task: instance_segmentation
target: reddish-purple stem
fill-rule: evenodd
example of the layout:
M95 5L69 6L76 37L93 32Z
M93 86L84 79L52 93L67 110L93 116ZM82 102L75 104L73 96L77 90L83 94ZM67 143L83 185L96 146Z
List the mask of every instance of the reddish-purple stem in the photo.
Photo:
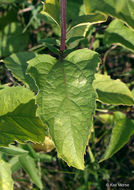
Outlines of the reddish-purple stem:
M98 31L96 27L96 31L94 33L93 37L89 46L89 49L92 49L93 44L95 40L97 32ZM100 22L98 25L99 28L100 24Z
M61 54L64 52L65 48L66 32L66 0L61 0L61 4L60 2L61 6L60 4L61 10L61 41L60 50Z
M95 32L92 39L90 44L89 49L92 49L93 44L95 40L96 34L96 32Z

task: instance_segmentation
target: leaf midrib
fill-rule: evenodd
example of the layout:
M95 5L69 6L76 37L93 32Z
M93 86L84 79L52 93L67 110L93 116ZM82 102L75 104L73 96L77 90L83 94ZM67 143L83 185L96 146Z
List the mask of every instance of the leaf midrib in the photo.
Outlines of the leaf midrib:
M68 104L69 116L71 126L71 130L72 136L74 136L73 134L72 125L73 127L72 121L72 117L70 113L71 113L71 109L70 106L71 108L70 104L70 100L67 87L67 83L65 71L64 62L61 62L62 66L61 67L63 75L65 90L65 94L68 101L68 102L67 106ZM77 156L77 152L74 141L74 138L72 138L73 143L74 145L74 149ZM64 142L62 145L62 150L63 148Z

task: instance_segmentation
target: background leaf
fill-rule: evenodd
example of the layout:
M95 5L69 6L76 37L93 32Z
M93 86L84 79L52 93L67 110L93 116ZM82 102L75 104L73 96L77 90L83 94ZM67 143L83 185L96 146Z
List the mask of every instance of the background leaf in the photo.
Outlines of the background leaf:
M133 31L129 28L123 24L123 23L116 19L117 20L114 20L110 23L105 31L104 39L104 43L107 45L117 44L122 46L128 49L133 52L134 52L134 31Z
M73 0L67 0L67 20L68 24L77 19L78 19L79 16L84 15L84 13L83 0L71 1Z
M86 4L86 8L88 12L89 13L93 13L100 12L100 13L108 15L119 19L125 23L133 29L134 29L134 1L132 0L124 0L121 2L120 3L120 7L118 7L118 5L117 1L113 0L84 0L84 1Z
M1 104L0 109L0 116L7 114L9 112L11 112L17 108L20 104L24 104L28 102L32 99L34 98L34 93L28 89L23 87L9 87L4 85L4 88L0 90L0 100Z
M0 42L1 40L0 47L0 57L4 57L10 55L12 53L22 51L27 47L28 43L28 38L29 38L27 33L22 33L22 29L21 24L16 22L12 22L12 23L6 25L0 32Z
M91 23L95 22L96 24L97 20L99 22L104 22L106 20L106 16L99 14L99 13L92 15L85 11L86 6L84 6L83 1L84 0L71 1L73 0L68 0L67 3L67 18L68 26L70 23L71 27L77 24L87 23L90 22L88 23L92 22Z
M74 20L76 21L71 22L70 27L71 27L69 31L68 29L67 36L67 40L71 40L70 41L75 38L77 38L77 44L75 41L76 45L74 46L77 46L81 39L81 37L85 37L88 31L89 31L90 25L91 27L94 23L95 24L99 22L97 21L102 22L106 21L106 19L103 15L97 14L95 15L86 15L80 16L76 19ZM71 43L71 47L72 49L72 45ZM74 45L74 42L73 43ZM69 47L70 49L70 46Z
M114 123L115 125L112 131L112 134L110 142L102 159L100 160L103 161L111 157L125 145L129 140L130 136L134 134L134 120L127 119L125 114L120 112L115 112L114 115Z
M45 0L43 8L43 11L41 13L50 18L59 26L60 26L60 11L59 0Z
M123 105L130 105L128 106L134 105L134 98L131 92L128 87L127 87L125 83L121 82L119 79L115 80L111 79L110 76L100 74L96 74L95 77L95 79L93 85L96 90L98 96L98 100L106 104Z
M0 151L7 154L15 156L18 155L28 154L28 151L22 149L22 148L11 145L8 146L10 147L0 147Z
M84 158L85 148L87 144L88 140L88 136L92 121L92 117L94 113L95 107L95 98L96 98L94 90L92 87L93 77L94 79L94 73L97 65L100 61L98 54L90 50L86 49L82 49L73 52L67 56L65 60L61 62L52 57L48 55L41 55L29 61L28 71L33 77L36 81L37 85L39 89L39 94L37 95L38 113L41 117L42 121L47 123L49 127L51 136L54 142L58 152L59 156L69 164L67 165L73 166L79 169L84 169Z
M0 3L6 3L4 4L8 3L7 4L13 3L17 0L0 0Z
M41 143L44 141L46 126L42 124L42 123L38 117L36 117L36 110L37 108L34 100L31 100L31 101L25 104L21 104L12 112L10 112L0 117L0 145L2 146L6 146L10 143L11 143L15 140L20 142L23 143L27 141L31 141L37 143L35 142Z
M7 162L3 161L0 157L0 190L13 190L13 181L11 175L11 171L10 166Z
M73 27L68 31L67 35L66 39L67 38L68 49L71 49L77 46L81 40L85 38L88 31L91 25L90 23L87 23L83 24L77 25Z
M2 17L0 17L0 24L1 22L0 26L0 30L3 30L4 27L9 24L13 22L16 23L17 21L17 11L15 10L11 10L13 9L9 10L8 11L3 13ZM2 3L1 4L2 6Z
M35 91L37 91L37 86L36 88L35 83L31 77L27 74L26 73L27 65L27 61L35 57L35 53L29 52L18 52L20 53L13 54L5 59L4 58L4 63L5 63L7 68L12 72L15 77L16 78L21 81L25 84L28 84L31 89Z
M98 14L94 14L96 15L87 15L79 16L76 20L71 23L72 28L74 25L76 28L76 25L80 25L80 24L84 25L90 23L91 24L95 24L99 22L97 21L102 22L106 21L106 20L105 16Z
M21 164L21 165L23 168L28 174L30 178L33 182L35 184L41 189L43 189L43 185L42 184L41 179L38 173L35 162L33 158L31 156L27 155L28 156L21 156L20 155L19 160Z
M13 157L12 157L9 161L11 168L12 173L16 172L21 166L19 160L19 156L15 156Z

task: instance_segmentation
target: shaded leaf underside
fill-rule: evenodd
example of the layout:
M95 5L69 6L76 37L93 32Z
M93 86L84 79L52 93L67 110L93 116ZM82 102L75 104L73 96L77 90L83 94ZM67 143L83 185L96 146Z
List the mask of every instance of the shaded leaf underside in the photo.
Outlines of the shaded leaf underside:
M10 143L11 143L15 140L16 140L23 143L28 140L35 142L42 142L44 141L45 133L45 127L40 120L36 115L36 111L37 107L35 103L34 97L35 99L34 93L30 91L30 90L23 87L9 87L4 85L2 89L1 87L0 94L0 145L2 146L6 146Z
M127 105L131 106L134 105L134 98L131 92L125 83L124 83L118 79L116 80L111 79L108 75L97 74L96 73L95 78L93 85L96 90L98 96L98 100L102 102L107 104L122 105Z
M46 128L42 123L38 117L36 117L36 107L35 102L36 101L32 100L31 101L25 104L21 104L12 112L10 112L0 117L0 146L7 146L15 140L20 142L23 143L29 140L29 141L43 143L45 135L45 130Z
M86 4L86 8L88 12L88 13L92 13L99 12L103 14L106 14L119 19L125 23L133 29L134 29L134 1L132 0L116 0L118 1L112 0L84 0Z
M16 78L21 81L25 84L28 84L31 89L32 90L36 91L37 89L33 80L28 74L26 74L27 65L27 61L35 57L35 53L31 52L18 52L20 53L15 53L8 57L4 59L4 63L5 63L7 68L11 71Z
M5 57L11 54L12 53L22 51L27 47L29 37L27 33L22 33L22 27L20 23L16 22L12 22L12 23L6 25L0 32L0 57Z
M117 44L122 46L128 49L133 52L134 52L134 31L133 31L129 28L123 24L123 23L116 19L115 20L111 22L109 26L107 28L105 32L104 39L104 43L107 44L111 45L113 44Z
M114 115L114 121L115 125L112 131L112 134L110 142L102 159L100 160L103 161L111 157L118 151L128 142L130 137L134 134L134 120L127 119L125 114L120 112L115 112Z
M9 87L5 85L1 86L2 89L0 91L0 116L7 114L9 112L11 112L15 110L20 104L24 104L28 102L32 99L34 98L34 93L29 90L29 89L22 87Z

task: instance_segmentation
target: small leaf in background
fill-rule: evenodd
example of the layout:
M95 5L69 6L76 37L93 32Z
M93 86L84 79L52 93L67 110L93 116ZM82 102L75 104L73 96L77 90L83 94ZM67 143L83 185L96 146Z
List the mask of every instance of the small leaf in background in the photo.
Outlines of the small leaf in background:
M38 157L40 161L46 163L44 162L49 163L56 162L57 158L56 160L56 157L52 157L51 155L43 153L37 153Z
M4 12L0 18L0 30L3 30L4 27L9 24L13 22L15 22L16 24L17 20L17 10L10 9L12 10L8 10L7 12Z
M53 38L45 38L43 39L42 39L38 42L42 43L47 46L47 45L58 46L59 48L60 44L60 40Z
M29 155L35 159L36 161L38 157L37 154L33 148L31 144L31 143L28 142L24 145L20 145L21 147L25 149L25 150L29 152Z
M105 123L110 124L114 123L113 122L113 118L114 120L112 113L111 115L109 114L100 114L99 113L98 118L101 122L105 124Z
M13 54L5 59L4 58L4 63L5 63L7 68L12 72L16 79L20 80L21 81L25 84L28 84L31 89L32 90L37 91L37 89L35 85L35 83L31 77L27 74L26 73L27 65L27 61L35 57L35 53L29 52L21 52Z
M67 52L69 48L70 49L75 48L79 43L79 42L85 38L88 31L91 25L90 23L85 23L87 24L82 25L84 24L77 25L71 28L67 33L67 37L66 37L67 39L66 43L68 44L68 49L66 50Z
M12 157L9 161L9 165L10 163L12 173L16 172L21 166L20 162L19 161L19 156L14 156L16 157Z
M0 57L5 57L13 53L17 52L22 51L26 48L28 44L28 40L29 38L27 33L24 33L23 35L22 30L23 30L20 23L14 22L13 22L9 24L4 27L0 32Z
M125 114L120 112L115 112L114 115L114 127L112 131L112 134L110 142L102 159L100 160L103 161L111 157L118 151L128 142L130 137L134 134L134 120L127 119Z
M104 39L104 43L107 45L117 44L126 48L133 52L134 52L134 31L133 31L122 23L122 22L116 19L114 20L110 23L105 31Z
M60 25L60 11L59 0L45 0L43 7L43 11L41 13L47 16L48 17L50 17L59 27Z
M105 22L106 20L106 19L103 15L97 14L93 15L86 15L80 16L71 23L71 27L75 27L74 26L76 27L76 25L80 25L80 24L84 25L90 23L92 25L98 23Z
M95 78L93 85L96 90L98 96L98 100L102 102L103 103L107 104L122 105L130 105L128 106L134 105L134 98L131 92L125 83L124 83L118 79L116 80L111 79L108 75L97 74L96 73Z
M71 1L73 0L67 0L67 22L68 24L71 23L71 22L76 20L76 18L77 20L79 16L84 15L84 13L83 0Z
M13 180L11 176L11 171L10 166L7 162L3 161L0 157L0 190L13 190Z
M40 43L41 43L52 52L57 55L61 54L60 53L59 47L60 45L60 40L57 40L53 38L46 38L41 40L40 39Z
M27 155L28 156L20 156L19 159L20 163L23 168L28 174L33 183L37 185L37 187L40 187L38 188L43 189L43 185L41 181L41 177L40 177L36 167L35 161L34 160L31 156Z
M0 116L7 114L9 112L11 112L17 108L20 104L24 104L28 102L32 99L34 98L34 93L28 89L27 88L16 86L18 87L9 87L5 85L4 84L3 89L0 90Z
M10 112L0 117L0 145L3 146L7 146L15 140L20 142L23 143L27 141L31 141L37 143L41 143L44 141L46 126L42 124L41 120L36 116L36 111L37 107L34 100L31 100L31 101L25 104L21 104L12 112Z
M92 26L94 24L104 22L106 21L106 17L103 15L97 13L97 14L88 15L88 13L85 13L84 10L83 2L82 0L76 1L69 0L67 3L67 7L68 7L67 11L67 15L69 15L68 22L69 28L68 26L67 36L67 40L69 43L69 47L67 48L71 49L77 46L81 40L85 38L86 34L89 30L90 26ZM70 19L71 17L71 21L69 21ZM74 39L77 38L76 40Z
M8 146L10 147L0 147L0 151L7 154L14 156L19 155L28 154L28 151L26 151L18 147L11 145Z
M117 18L122 21L129 26L134 30L134 2L133 0L119 0L122 1L120 4L120 7L118 7L119 2L117 3L118 0L117 1L113 0L107 0L109 1L103 0L84 0L84 2L86 5L86 10L90 13L94 13L99 12L103 14L104 14Z
M95 109L95 103L96 97L95 92L92 86L94 75L97 65L100 61L99 57L97 53L87 49L82 49L73 52L67 56L63 62L61 62L53 57L48 55L40 55L33 59L29 61L28 71L34 78L39 89L39 93L36 100L38 107L37 113L39 114L43 122L47 123L50 130L50 134L53 140L58 152L59 157L66 161L69 166L73 166L79 169L84 169L84 158L85 148L87 144L88 140L89 131L91 127L92 123L92 119Z
M18 0L0 0L0 3L7 3L8 4L13 3Z
M86 15L80 16L73 21L71 22L70 27L70 28L67 33L67 42L69 45L69 49L73 48L77 46L81 40L85 38L87 33L92 25L98 23L100 23L106 21L106 19L103 15L97 14L95 15ZM76 41L75 39L76 37Z
M86 6L84 6L83 1L84 0L71 1L73 0L68 0L67 3L67 21L68 25L71 25L71 27L79 24L86 23L94 23L92 22L97 23L106 21L106 19L107 17L103 15L98 13L96 14L92 14L92 15L87 12L86 11Z

